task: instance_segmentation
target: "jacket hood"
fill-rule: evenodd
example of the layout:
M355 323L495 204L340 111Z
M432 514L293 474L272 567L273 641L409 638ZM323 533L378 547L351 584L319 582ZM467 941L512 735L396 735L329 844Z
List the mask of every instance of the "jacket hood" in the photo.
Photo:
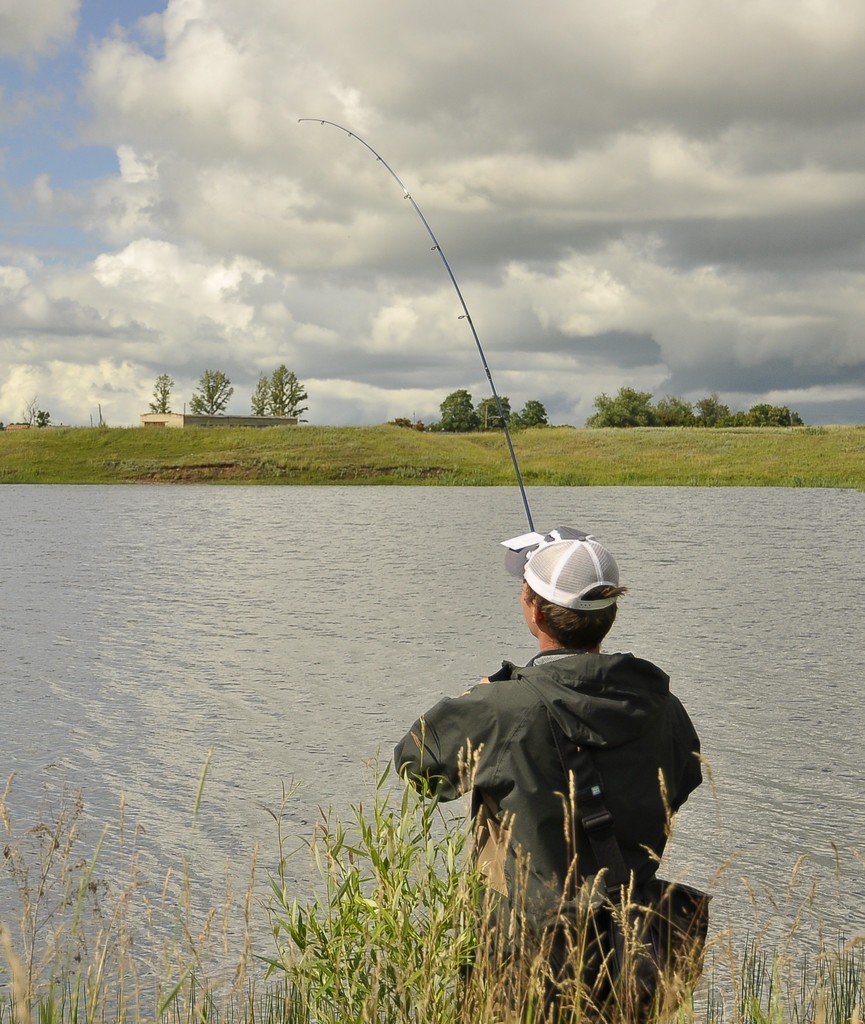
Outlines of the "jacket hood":
M654 664L629 654L600 654L580 653L516 669L513 675L532 684L567 737L575 743L601 747L615 747L633 740L649 730L669 699L669 676Z

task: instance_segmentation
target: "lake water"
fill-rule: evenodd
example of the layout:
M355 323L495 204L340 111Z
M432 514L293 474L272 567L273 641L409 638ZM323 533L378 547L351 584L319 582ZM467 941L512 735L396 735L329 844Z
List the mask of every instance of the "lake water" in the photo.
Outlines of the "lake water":
M299 784L283 819L290 847L308 838L323 806L341 811L372 794L371 761L388 758L394 744L421 711L497 667L503 657L526 661L534 651L518 608L518 584L503 571L500 540L526 531L516 488L0 487L0 620L2 624L0 783L15 773L7 807L21 830L65 789L82 790L91 835L116 826L122 797L126 822L136 823L144 884L185 860L193 892L204 904L224 883L226 864L242 883L255 847L265 873L277 864L274 810L286 785ZM863 654L865 495L844 491L767 489L535 488L528 493L537 526L577 525L611 545L630 591L606 648L633 651L662 665L699 728L714 781L697 792L679 817L665 871L715 891L713 927L752 927L752 898L783 932L812 883L818 890L805 930L865 932L865 868ZM11 885L0 876L0 919L13 914ZM212 752L195 828L192 823L200 773ZM289 869L302 896L307 866L303 856ZM783 893L802 855L807 858L792 893Z

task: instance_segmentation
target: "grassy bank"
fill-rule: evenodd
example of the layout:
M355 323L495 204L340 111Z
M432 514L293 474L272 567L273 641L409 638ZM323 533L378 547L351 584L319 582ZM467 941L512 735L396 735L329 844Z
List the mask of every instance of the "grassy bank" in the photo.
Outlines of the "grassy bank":
M216 429L68 428L0 432L0 483L162 483L510 485L515 478L502 434L432 434L383 425L371 427L220 428ZM580 486L607 485L839 487L865 489L865 427L763 428L698 429L694 428L582 429L559 427L517 432L512 439L526 485Z

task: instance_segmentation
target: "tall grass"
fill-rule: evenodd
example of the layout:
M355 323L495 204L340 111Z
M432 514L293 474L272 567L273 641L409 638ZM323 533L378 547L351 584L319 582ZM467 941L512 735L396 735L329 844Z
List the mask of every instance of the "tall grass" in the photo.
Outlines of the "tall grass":
M160 883L143 879L135 844L138 830L128 829L122 804L117 819L94 841L84 834L84 806L79 794L63 792L45 797L35 822L19 828L10 808L11 778L0 800L0 850L0 909L0 1022L85 1022L201 1019L200 1007L232 1012L246 992L251 959L249 919L255 867L253 858L248 889L237 904L227 885L223 903L202 910L197 905L187 864L169 871Z
M465 830L438 828L435 805L421 802L406 789L396 802L382 774L369 810L359 804L349 827L337 819L325 818L313 838L311 849L322 892L312 901L301 901L291 892L282 873L273 880L272 924L278 950L270 962L272 976L284 975L298 994L308 1018L323 1024L355 1020L460 1020L460 975L474 958L477 942L474 928L479 890L475 874L467 868L467 835Z
M276 864L264 893L255 886L253 863L244 895L202 912L193 909L188 872L181 866L156 896L138 873L133 852L127 851L125 877L102 878L107 845L121 836L127 826L112 826L85 857L80 799L70 793L27 829L16 829L5 797L0 802L3 856L0 883L6 920L0 938L0 1024L104 1022L242 1022L246 1024L333 1024L345 1022L468 1024L547 1021L542 1000L549 968L542 945L517 962L507 963L512 941L484 925L485 893L471 863L471 840L464 821L416 794L386 772L377 774L367 801L357 804L346 819L326 813L306 843L311 871L309 890L298 893L290 883L291 838L283 830L285 806L274 810ZM772 947L714 926L702 980L694 993L686 992L678 1020L722 1024L861 1024L865 991L863 939L829 948L813 945L797 956L789 942ZM591 994L573 987L568 994L563 1020L585 1020ZM253 948L254 923L265 923L273 941L264 949Z

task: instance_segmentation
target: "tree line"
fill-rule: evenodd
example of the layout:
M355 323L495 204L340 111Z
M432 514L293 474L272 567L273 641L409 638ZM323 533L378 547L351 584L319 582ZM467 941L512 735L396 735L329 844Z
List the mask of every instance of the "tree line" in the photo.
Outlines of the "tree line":
M623 385L614 397L603 392L594 399L595 412L586 421L586 427L680 427L803 426L804 422L798 413L785 406L758 403L746 411L732 411L714 392L693 404L678 396L666 396L655 403L651 394ZM541 401L528 400L520 412L512 411L508 396L499 396L501 415L494 396L485 397L476 404L468 389L458 389L447 396L440 406L441 420L428 424L403 418L390 421L394 425L421 430L460 432L502 430L504 421L510 430L549 425L546 409ZM308 410L306 389L293 372L283 363L269 375L261 373L250 401L251 415L301 418ZM224 412L235 390L224 371L205 369L189 402L191 412L196 415L217 415ZM156 378L150 409L152 413L170 413L175 380L164 372ZM35 396L25 407L23 422L30 426L43 427L50 425L50 412L38 408Z
M622 387L613 398L603 392L594 399L595 413L586 420L586 427L653 427L690 426L703 427L780 426L784 427L805 425L799 414L785 406L775 406L768 403L759 403L746 412L740 411L732 412L715 392L692 404L677 396L666 396L653 405L651 393L638 391L630 387Z
M400 418L389 422L394 425L421 430L452 432L490 431L503 429L502 418L511 430L548 425L547 413L542 403L536 400L528 400L521 412L512 412L508 396L499 396L501 413L494 397L490 396L475 404L470 392L465 389L460 389L448 395L440 405L441 419L426 426L423 422Z
M289 371L285 364L281 364L269 375L261 373L250 401L251 415L262 416L294 417L299 420L308 407L300 403L308 400L308 393L293 371ZM234 392L230 379L223 371L205 369L188 404L193 415L217 415L224 412ZM171 395L176 382L165 372L156 378L150 410L154 413L171 413Z

